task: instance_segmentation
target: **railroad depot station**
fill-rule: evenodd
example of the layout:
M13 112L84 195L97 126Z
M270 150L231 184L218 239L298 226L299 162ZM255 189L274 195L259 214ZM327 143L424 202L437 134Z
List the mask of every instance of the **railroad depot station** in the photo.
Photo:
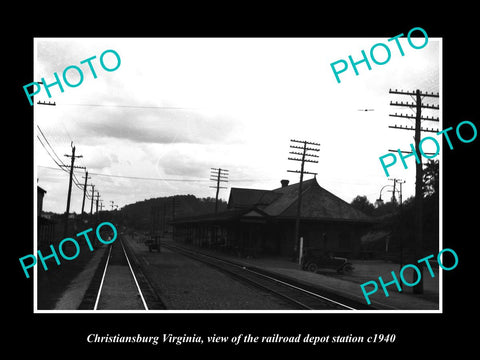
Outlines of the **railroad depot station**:
M282 187L272 190L266 190L242 188L231 188L227 210L211 214L178 218L172 221L175 240L202 247L219 248L243 257L267 255L294 256L297 251L297 243L295 239L295 225L299 196L299 183L289 185L288 180L281 180ZM303 181L302 188L299 237L303 237L303 249L314 248L320 249L338 256L358 257L361 249L361 237L369 231L375 221L346 202L320 186L315 178Z

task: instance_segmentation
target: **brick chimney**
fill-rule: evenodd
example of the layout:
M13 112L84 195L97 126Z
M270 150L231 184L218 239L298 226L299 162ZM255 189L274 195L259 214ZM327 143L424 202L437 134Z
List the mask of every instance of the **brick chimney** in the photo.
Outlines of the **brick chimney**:
M289 180L284 179L282 180L281 181L282 188L287 187L289 183Z

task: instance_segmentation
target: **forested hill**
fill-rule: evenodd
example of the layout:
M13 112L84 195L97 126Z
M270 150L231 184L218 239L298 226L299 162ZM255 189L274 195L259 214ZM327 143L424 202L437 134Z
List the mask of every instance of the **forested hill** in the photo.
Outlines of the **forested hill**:
M173 217L178 218L186 216L191 216L215 212L215 198L198 198L193 195L179 195L174 196L148 199L124 206L119 212L124 223L129 226L139 229L149 229L152 208L156 208L162 218L164 215L167 221L171 220ZM227 205L225 201L219 199L218 207L219 211L225 210Z

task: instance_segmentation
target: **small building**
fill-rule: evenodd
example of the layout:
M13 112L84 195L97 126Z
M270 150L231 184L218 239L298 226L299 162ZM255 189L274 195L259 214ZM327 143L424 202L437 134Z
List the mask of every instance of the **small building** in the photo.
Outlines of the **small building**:
M42 215L43 207L43 200L45 195L47 191L37 185L37 216L41 216Z
M37 243L39 246L47 244L50 244L53 240L55 223L50 219L44 216L43 215L43 200L45 195L47 191L37 185Z
M275 255L292 256L297 252L294 236L298 202L299 183L288 185L288 181L282 180L282 187L272 190L240 188L231 188L227 210L214 214L179 218L172 222L175 228L176 240L207 247L219 247L241 256ZM299 236L304 238L304 248L320 248L335 255L355 257L359 255L361 246L360 237L366 233L374 221L366 215L319 185L315 177L309 180L303 181L302 188L301 210Z

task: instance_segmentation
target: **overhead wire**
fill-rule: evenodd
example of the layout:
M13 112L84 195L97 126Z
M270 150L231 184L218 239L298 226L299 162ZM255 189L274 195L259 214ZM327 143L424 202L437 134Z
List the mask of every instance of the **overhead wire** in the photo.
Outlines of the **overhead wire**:
M55 151L50 143L41 129L37 123L37 128L47 144L54 154L55 156L62 165L65 166L65 165L61 159ZM58 166L58 163L53 159L57 164ZM37 137L38 139L38 134ZM39 140L41 141L40 138Z
M59 168L61 170L67 173L70 172L66 169L70 165L66 165L58 155L53 147L48 140L41 128L37 123L37 128L39 131L44 141L40 138L37 134L37 138L42 146L45 150L49 156L55 163ZM72 180L75 185L79 190L83 190L84 185L80 183L80 182L76 176L75 172L73 172ZM86 191L86 196L90 201L91 199L90 195ZM43 141L48 145L50 149L49 151ZM51 154L52 152L55 156L55 157Z
M103 173L89 172L89 174L99 176L116 178L120 178L136 180L141 180L164 181L187 182L210 182L210 179L202 179L194 178L190 179L172 178L163 178L149 177L129 176L125 175L107 174ZM267 181L273 179L229 179L229 182L238 182L259 181ZM52 167L46 166L38 165L39 167L53 169L57 169Z
M190 107L185 107L163 106L156 106L128 105L106 104L71 104L65 103L67 104L58 104L56 105L67 106L72 106L95 107L107 107L126 108L149 109L174 110L198 110L202 108Z
M58 163L56 159L52 156L47 148L38 135L37 134L37 138L42 146L50 157L60 169L65 171L62 167L62 165Z

